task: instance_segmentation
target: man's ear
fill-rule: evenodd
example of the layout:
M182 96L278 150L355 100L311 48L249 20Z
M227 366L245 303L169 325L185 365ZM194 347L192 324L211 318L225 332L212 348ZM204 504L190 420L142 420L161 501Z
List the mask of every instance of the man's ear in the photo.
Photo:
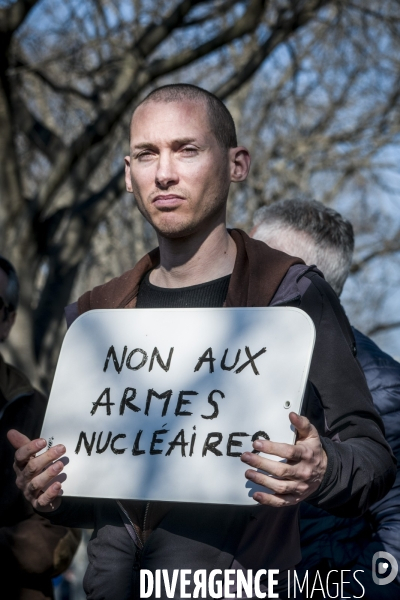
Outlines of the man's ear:
M230 166L231 182L238 182L243 181L246 179L249 172L251 160L249 152L246 147L241 146L229 149Z
M132 193L133 191L131 178L130 165L130 156L125 156L124 160L125 162L125 178L126 188L128 192Z

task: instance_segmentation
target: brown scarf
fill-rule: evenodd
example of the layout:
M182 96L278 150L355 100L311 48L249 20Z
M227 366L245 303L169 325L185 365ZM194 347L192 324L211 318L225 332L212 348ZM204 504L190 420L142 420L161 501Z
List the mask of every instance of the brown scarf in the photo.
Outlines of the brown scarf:
M251 238L241 230L235 229L229 231L237 247L237 255L228 290L225 306L230 307L246 307L268 306L287 272L290 267L295 264L305 264L300 258L296 258L271 248L264 243ZM79 315L91 309L110 308L135 308L140 283L146 273L159 265L160 259L159 249L156 248L142 258L133 269L103 285L97 287L81 296L78 301Z

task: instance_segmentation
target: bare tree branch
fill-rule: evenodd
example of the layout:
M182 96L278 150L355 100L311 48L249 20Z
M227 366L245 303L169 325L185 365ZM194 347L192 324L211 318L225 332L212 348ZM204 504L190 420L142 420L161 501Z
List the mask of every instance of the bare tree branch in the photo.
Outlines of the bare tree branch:
M371 9L366 7L365 5L359 6L351 2L348 2L347 5L350 9L353 9L383 21L385 21L391 24L395 22L400 22L400 16L393 14L385 14Z
M22 66L30 73L37 76L40 80L50 87L54 92L61 94L73 95L83 100L93 102L98 102L99 98L99 94L97 90L93 94L83 92L75 88L65 85L61 85L54 82L49 76L45 74L40 70L22 63L17 66Z
M39 0L18 0L7 8L0 9L0 33L12 33L18 28L32 8L36 5Z
M150 24L145 30L135 44L132 51L139 53L143 57L147 57L167 38L170 33L184 21L184 19L193 7L202 2L204 0L182 0L169 16L164 19L162 23L158 25L154 24Z
M201 25L210 21L210 20L222 15L228 10L232 9L234 5L238 4L241 0L228 0L223 2L218 5L212 4L210 12L201 17L197 18L190 19L185 21L178 26L181 28L186 28Z
M115 201L118 198L126 191L124 175L124 168L121 168L102 189L92 194L75 208L74 213L87 222L88 220L92 220L96 223L98 223L99 219Z
M400 321L396 321L398 322L384 323L377 324L371 328L367 331L367 335L370 336L383 331L386 331L400 327Z
M18 107L20 120L19 124L21 129L33 144L52 162L53 162L58 153L65 148L65 147L61 139L36 118L35 118L22 100L18 103Z
M398 233L394 238L384 241L383 245L379 248L375 249L365 256L360 260L352 264L350 272L354 274L358 272L366 266L370 262L374 259L378 257L382 257L400 251L400 236Z
M264 61L273 51L278 45L284 41L299 28L305 25L314 17L316 12L323 6L328 3L328 0L312 0L306 3L300 3L304 12L300 13L296 12L290 17L285 19L284 15L286 11L282 11L278 20L272 32L268 38L254 53L246 64L227 81L217 88L214 93L222 99L226 98L236 91L240 87L252 76Z
M254 31L257 27L264 8L265 0L250 0L248 9L241 18L237 20L233 26L226 29L210 40L194 49L190 49L166 59L153 61L146 70L150 81L167 74L189 64L198 59L241 37Z
M108 210L125 191L124 169L120 169L102 189L90 195L81 203L74 207L72 211L64 208L58 210L52 216L41 223L37 233L41 239L46 238L51 245L52 233L58 228L60 221L67 218L68 224L64 236L70 243L58 244L54 248L50 258L51 275L47 279L35 315L35 352L38 357L43 349L43 344L50 325L55 319L58 323L64 307L68 302L79 266L88 252L93 234L97 226ZM67 246L68 252L64 252Z

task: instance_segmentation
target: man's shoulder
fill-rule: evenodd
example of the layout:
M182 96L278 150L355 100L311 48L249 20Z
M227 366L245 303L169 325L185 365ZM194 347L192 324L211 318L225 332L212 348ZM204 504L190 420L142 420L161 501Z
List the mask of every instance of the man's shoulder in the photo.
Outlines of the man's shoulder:
M385 352L369 337L354 327L352 327L357 344L358 356L363 368L371 368L375 366L379 368L389 367L398 371L398 375L400 378L400 363L391 356Z
M11 402L20 397L33 395L37 392L34 388L26 375L16 367L6 362L0 353L0 391L8 403Z
M298 257L294 257L270 247L263 242L249 237L246 233L238 229L233 229L229 231L237 247L237 253L226 302L226 306L268 306L281 286L288 272L293 265L304 265L304 261Z
M311 296L320 300L326 291L330 295L331 290L330 286L326 282L322 273L315 265L307 265L303 264L294 264L290 266L284 278L278 288L271 302L271 306L275 306L296 301L300 304L305 295Z
M47 404L47 398L33 386L27 376L16 367L5 362L0 354L0 418L5 427L10 428L15 428L31 438L39 435Z
M368 385L373 397L374 403L382 416L389 416L392 422L385 424L386 429L391 431L394 425L400 421L394 415L400 415L400 363L386 353L374 342L370 338L354 328L353 329L357 346L357 357L362 367L367 380ZM395 432L398 440L398 426ZM392 434L388 437L394 437Z
M126 306L132 300L136 297L140 282L147 271L152 269L159 264L159 250L156 248L146 255L130 270L104 284L100 285L85 293L77 300L77 310L79 315L92 309L111 308L121 308Z

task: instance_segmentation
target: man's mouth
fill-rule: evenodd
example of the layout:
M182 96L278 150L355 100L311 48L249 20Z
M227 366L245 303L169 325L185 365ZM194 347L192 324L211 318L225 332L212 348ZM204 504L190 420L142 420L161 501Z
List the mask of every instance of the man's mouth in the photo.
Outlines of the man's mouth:
M182 204L183 201L185 201L185 198L176 194L171 194L163 195L159 194L152 200L152 204L159 208L173 208Z

